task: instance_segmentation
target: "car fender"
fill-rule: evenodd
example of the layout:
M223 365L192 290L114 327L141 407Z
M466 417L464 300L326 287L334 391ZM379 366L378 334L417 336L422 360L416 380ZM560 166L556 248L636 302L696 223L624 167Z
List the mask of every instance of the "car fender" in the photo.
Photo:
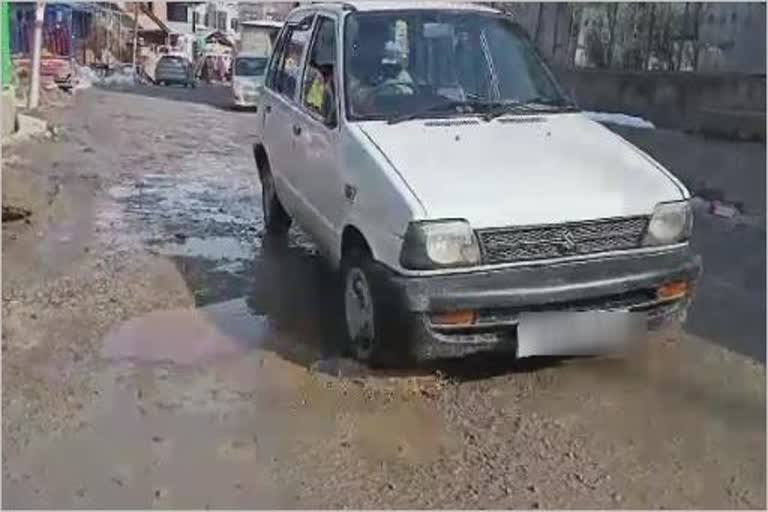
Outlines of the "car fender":
M346 125L342 131L340 155L342 159L340 173L346 203L338 226L339 232L337 247L331 255L332 264L339 265L342 254L342 232L348 226L354 226L365 238L373 254L374 259L393 269L399 268L399 255L403 236L410 221L425 216L424 209L418 199L386 157L375 145L360 128L354 125Z

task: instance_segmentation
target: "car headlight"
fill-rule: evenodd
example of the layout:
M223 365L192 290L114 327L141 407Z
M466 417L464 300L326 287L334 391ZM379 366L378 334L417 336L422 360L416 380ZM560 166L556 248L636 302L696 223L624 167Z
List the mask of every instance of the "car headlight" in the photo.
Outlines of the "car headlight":
M678 202L659 203L655 208L650 220L644 242L644 244L654 246L671 244L686 241L690 236L693 223L693 216L689 201L676 201Z
M474 265L480 263L481 257L479 246L475 235L468 222L461 220L444 220L442 221L430 221L414 222L409 225L404 238L400 260L404 268L422 270Z

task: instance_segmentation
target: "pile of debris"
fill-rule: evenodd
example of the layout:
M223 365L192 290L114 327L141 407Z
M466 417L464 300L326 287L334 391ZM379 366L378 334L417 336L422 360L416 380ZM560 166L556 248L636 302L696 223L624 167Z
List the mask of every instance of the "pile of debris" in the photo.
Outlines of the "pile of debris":
M135 85L138 81L131 64L118 64L120 65L108 67L80 66L77 69L77 82L74 88L76 90L88 88L96 84L108 86L121 85Z
M66 91L71 90L74 85L75 75L75 66L72 60L66 57L50 56L41 56L40 79L40 85L42 90L53 90L58 88ZM31 74L31 58L19 58L14 60L14 66L17 71L18 77L21 82L28 81Z

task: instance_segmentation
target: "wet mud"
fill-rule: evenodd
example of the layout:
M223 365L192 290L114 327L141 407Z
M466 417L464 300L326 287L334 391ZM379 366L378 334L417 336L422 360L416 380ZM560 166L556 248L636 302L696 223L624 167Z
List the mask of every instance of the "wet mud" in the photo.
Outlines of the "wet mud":
M337 280L304 234L294 227L284 245L263 240L259 189L250 149L254 114L226 110L226 90L202 87L192 91L147 88L87 91L60 119L70 142L94 148L94 152L18 149L42 167L55 160L61 173L74 168L92 178L79 178L63 188L61 213L50 225L32 226L2 268L19 284L3 290L3 506L17 508L423 508L601 508L696 507L757 508L765 506L765 368L681 331L653 338L642 357L620 360L475 358L389 372L373 372L346 357L341 335Z

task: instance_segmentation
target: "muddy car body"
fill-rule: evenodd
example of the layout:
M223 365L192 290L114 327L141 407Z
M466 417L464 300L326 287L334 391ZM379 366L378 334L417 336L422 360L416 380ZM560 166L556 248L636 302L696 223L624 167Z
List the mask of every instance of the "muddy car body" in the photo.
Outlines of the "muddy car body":
M532 312L636 312L653 328L684 317L701 263L688 246L692 220L688 190L660 164L601 125L586 118L568 101L520 28L511 18L488 8L472 5L425 3L312 5L291 12L268 67L258 120L259 139L253 148L261 181L266 230L273 235L285 234L294 218L341 273L346 330L356 357L374 362L393 357L441 358L488 350L516 349L521 356L549 352L529 343L522 351L518 334ZM393 329L407 329L408 336L391 336Z

